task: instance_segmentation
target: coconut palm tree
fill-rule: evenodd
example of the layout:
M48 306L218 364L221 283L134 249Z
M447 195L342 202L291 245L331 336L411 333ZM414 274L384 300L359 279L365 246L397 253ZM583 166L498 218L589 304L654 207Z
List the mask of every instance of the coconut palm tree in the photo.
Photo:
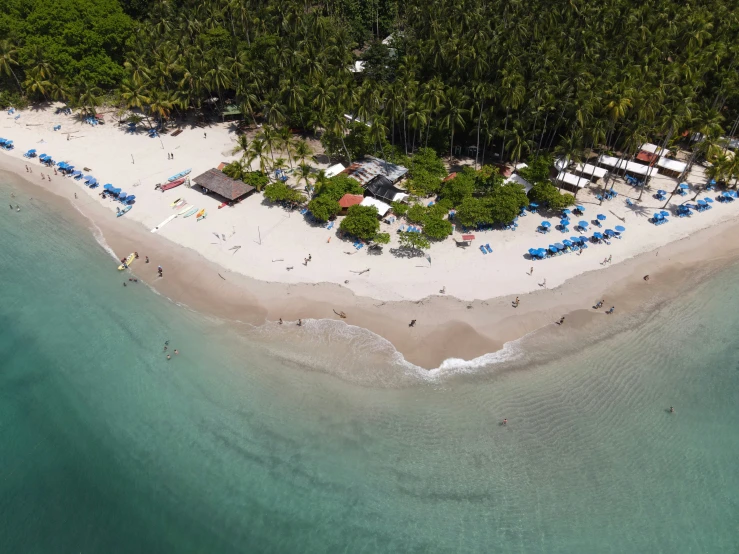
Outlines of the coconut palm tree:
M454 88L449 88L445 94L445 107L442 121L443 127L450 132L450 154L449 163L452 163L453 154L454 134L457 129L463 130L465 126L465 116L469 113L465 106L470 99L458 89Z
M0 40L0 74L5 74L13 77L21 93L23 90L19 80L12 68L13 66L17 66L20 64L17 60L18 50L8 39Z
M232 154L241 154L241 159L243 160L247 158L249 154L250 147L250 143L249 139L246 134L241 134L237 136L236 144L232 150Z
M306 191L308 191L310 187L309 177L311 176L312 172L311 168L308 164L301 163L297 168L297 183L300 183L301 180L305 182Z
M293 153L296 159L301 165L305 164L305 160L311 157L313 153L311 148L307 141L301 139L293 142Z

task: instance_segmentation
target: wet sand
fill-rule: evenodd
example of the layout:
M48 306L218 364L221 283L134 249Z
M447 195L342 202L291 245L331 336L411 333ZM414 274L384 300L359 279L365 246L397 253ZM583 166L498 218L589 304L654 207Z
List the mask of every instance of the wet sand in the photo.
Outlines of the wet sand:
M724 222L700 231L689 237L600 270L581 274L558 287L520 295L520 306L511 307L516 295L470 301L439 295L416 301L384 301L358 296L344 286L328 283L306 284L270 283L225 270L191 250L149 232L138 223L119 218L88 196L79 194L76 200L69 181L60 177L51 182L27 179L22 161L2 157L1 168L14 174L13 182L20 189L17 200L21 207L29 196L50 203L62 213L101 233L105 241L119 259L136 250L140 256L129 271L163 295L198 312L257 326L276 325L280 317L288 325L295 325L298 319L340 319L334 311L346 313L345 323L365 328L390 341L407 361L427 369L435 368L450 357L469 360L501 349L505 343L537 331L538 339L575 347L579 331L591 333L623 321L625 316L638 314L679 295L710 275L739 259L739 222ZM600 299L606 300L603 308L597 311L590 308ZM157 265L164 267L164 278L157 277ZM117 263L111 259L111 275L115 276ZM616 306L615 315L607 316L604 311ZM563 315L567 316L563 326L554 324ZM537 279L536 271L533 276L522 275L521 279ZM416 327L407 326L412 319L417 319ZM117 277L126 280L128 273L119 273ZM645 274L651 275L648 283L643 280ZM151 264L143 262L148 254Z

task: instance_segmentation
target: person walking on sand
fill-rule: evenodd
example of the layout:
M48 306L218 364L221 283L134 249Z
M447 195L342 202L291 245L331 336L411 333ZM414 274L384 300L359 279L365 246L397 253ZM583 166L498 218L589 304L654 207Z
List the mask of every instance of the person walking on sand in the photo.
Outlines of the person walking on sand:
M562 316L559 321L558 324L558 325L562 325L563 324L565 320L565 316Z
M648 282L650 278L650 277L648 274L644 276L643 279L646 282Z
M546 283L547 285L546 277L543 281L544 282L540 285L545 288L546 288Z
M613 305L607 312L606 310L606 314L610 315L614 313L615 308Z
M611 263L612 261L612 255L609 255L608 259L607 260L608 263Z
M530 269L529 273L528 273L529 275L533 275L534 268L533 265Z
M77 197L77 193L74 193L74 194L75 199L79 198Z
M416 319L415 319L411 320L411 321L409 325L409 327L415 327L416 323Z
M150 261L148 256L145 256L145 263L149 263L149 261Z
M204 132L204 139L207 139L207 133Z

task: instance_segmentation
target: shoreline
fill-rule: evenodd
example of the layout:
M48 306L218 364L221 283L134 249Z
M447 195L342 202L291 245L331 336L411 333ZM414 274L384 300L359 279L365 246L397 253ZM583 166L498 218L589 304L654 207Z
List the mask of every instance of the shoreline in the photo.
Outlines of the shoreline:
M464 301L450 296L434 296L418 301L384 302L356 295L346 288L331 283L307 284L266 283L225 269L205 259L196 252L147 232L136 222L110 216L110 211L83 196L75 204L69 190L54 188L60 181L39 183L25 179L22 163L14 164L4 157L0 167L16 177L17 185L46 192L44 200L65 211L88 228L97 227L108 245L119 258L136 249L142 257L131 268L131 272L161 294L200 313L256 326L273 325L281 316L287 324L300 318L341 320L332 310L347 312L345 323L366 329L388 340L407 361L428 370L454 359L470 360L500 351L506 343L534 334L538 339L556 342L581 330L592 332L623 319L619 316L639 313L645 306L676 297L709 274L739 260L738 222L729 221L709 227L691 236L601 270L584 273L556 288L521 294L521 305L515 309L510 306L514 297L502 296L485 300ZM616 316L605 317L604 312L592 310L589 306L602 296L607 300L604 309L616 305ZM160 263L165 269L165 278L157 279L155 269ZM552 323L566 314L566 325L560 327ZM410 318L420 321L416 327L408 328ZM650 283L643 282L643 274L651 274ZM150 255L151 264L144 264L144 255Z

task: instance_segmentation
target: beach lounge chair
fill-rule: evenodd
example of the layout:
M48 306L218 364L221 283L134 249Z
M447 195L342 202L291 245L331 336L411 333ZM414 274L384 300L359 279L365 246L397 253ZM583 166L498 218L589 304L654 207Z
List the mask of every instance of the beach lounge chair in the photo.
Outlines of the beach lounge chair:
M485 248L486 249L488 253L492 253L493 251L488 243L487 245L486 243Z
M479 247L481 251L483 254L487 254L487 251L484 246L480 245L482 246Z

